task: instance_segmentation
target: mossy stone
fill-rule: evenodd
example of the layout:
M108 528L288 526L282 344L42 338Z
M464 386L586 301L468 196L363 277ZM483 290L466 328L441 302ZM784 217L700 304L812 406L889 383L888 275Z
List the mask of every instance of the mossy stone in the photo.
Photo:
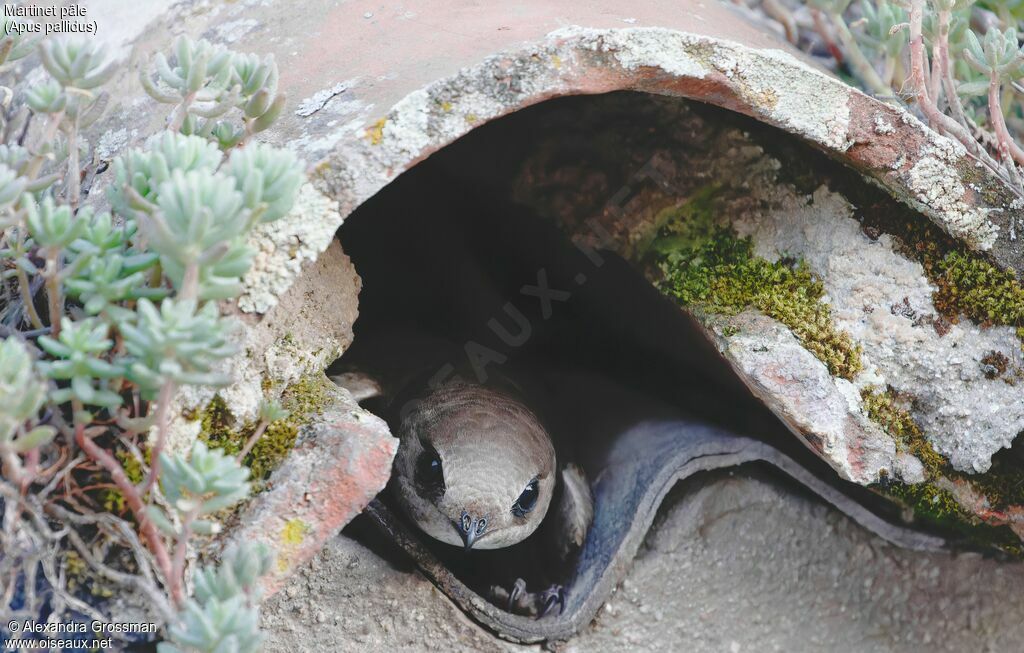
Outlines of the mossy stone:
M832 375L851 380L862 368L859 346L855 345L849 335L835 327L829 305L825 302L823 285L802 261L784 260L772 262L754 255L752 239L740 238L731 228L715 224L714 219L716 189L700 190L692 199L670 212L647 253L660 273L654 282L658 288L684 306L697 308L709 314L732 315L752 306L787 326L807 349L825 363Z

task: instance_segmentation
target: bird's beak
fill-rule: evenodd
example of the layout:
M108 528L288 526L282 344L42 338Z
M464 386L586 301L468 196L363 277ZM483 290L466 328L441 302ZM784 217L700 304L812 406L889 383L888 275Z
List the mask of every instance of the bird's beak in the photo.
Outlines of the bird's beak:
M467 532L463 533L464 546L464 550L468 552L472 547L476 539L477 535L476 536L475 519L474 521L474 526Z
M464 542L464 549L468 552L472 547L475 541L485 532L487 524L486 518L476 518L464 512L460 520L454 524Z

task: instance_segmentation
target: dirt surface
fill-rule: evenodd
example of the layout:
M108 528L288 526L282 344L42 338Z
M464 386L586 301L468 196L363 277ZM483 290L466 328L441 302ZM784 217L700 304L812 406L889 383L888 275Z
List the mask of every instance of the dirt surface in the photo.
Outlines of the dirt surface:
M1010 651L1024 648L1024 607L1018 599L1024 580L1024 565L997 562L975 554L923 554L897 549L867 532L837 512L768 477L720 476L701 488L669 499L628 575L593 624L559 650L585 652L690 650L698 652L787 651L905 652L912 651ZM265 606L263 624L269 634L266 651L348 650L375 651L524 651L538 648L510 645L475 627L419 574L395 567L352 538L340 535Z

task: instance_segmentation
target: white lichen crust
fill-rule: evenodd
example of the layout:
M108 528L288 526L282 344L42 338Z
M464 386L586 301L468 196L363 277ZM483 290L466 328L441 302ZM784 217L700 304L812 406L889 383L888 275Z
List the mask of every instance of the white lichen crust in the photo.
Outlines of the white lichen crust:
M256 251L251 268L243 279L244 290L238 300L238 307L244 312L265 313L277 303L277 298L288 289L307 263L317 258L327 247L343 220L336 203L308 183L300 188L294 207L286 216L273 222L258 225L251 234L250 245Z
M754 392L793 430L807 440L833 465L843 478L862 484L877 482L883 470L890 478L908 483L917 483L925 480L922 463L911 455L899 452L893 439L863 413L858 389L849 381L832 377L824 363L807 350L785 326L755 311L747 311L735 316L713 320L717 344Z
M898 254L889 235L871 241L852 214L854 209L843 197L821 186L812 196L800 196L783 188L754 186L753 194L770 203L771 209L748 212L732 223L740 235L753 237L756 254L772 261L785 256L803 260L823 283L836 327L848 333L861 346L865 370L853 381L861 387L891 388L914 396L913 415L936 450L948 458L956 470L981 473L989 468L991 456L1008 445L1024 427L1024 405L1021 388L1002 378L987 378L982 360L989 352L998 352L1020 364L1020 341L1011 327L982 328L966 320L943 328L944 336L934 327L939 316L932 299L935 288L928 280L921 265Z

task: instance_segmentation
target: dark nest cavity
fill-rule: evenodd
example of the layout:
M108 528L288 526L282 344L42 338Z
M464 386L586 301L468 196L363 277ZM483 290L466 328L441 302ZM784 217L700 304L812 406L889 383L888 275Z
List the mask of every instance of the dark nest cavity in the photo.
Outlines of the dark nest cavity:
M820 179L836 166L794 139L739 116L676 99L628 93L552 100L480 127L402 175L349 216L338 235L363 282L353 345L328 373L360 369L388 382L414 372L446 366L517 377L529 402L555 440L586 468L599 509L582 558L558 569L532 539L504 550L464 552L419 534L393 507L386 491L347 531L404 566L413 561L475 619L511 640L532 641L562 638L588 622L625 569L620 558L634 554L667 491L681 478L699 479L703 470L767 459L779 451L815 482L840 488L847 501L893 516L891 507L863 488L843 482L746 389L689 316L655 290L638 267L610 251L578 246L565 234L590 215L598 215L616 193L664 192L653 182L623 183L646 164L663 165L659 152L674 147L698 169L713 155L718 132L725 129L755 130L764 136L765 148L792 149ZM537 620L504 614L502 606L479 601L496 586L507 588L519 576L534 590L556 578L570 590L566 616ZM531 166L542 149L546 169L560 172L544 179ZM718 435L751 437L730 449ZM641 427L652 422L677 424L676 430ZM370 402L365 405L387 418L385 404ZM671 133L658 132L668 114L674 127Z

